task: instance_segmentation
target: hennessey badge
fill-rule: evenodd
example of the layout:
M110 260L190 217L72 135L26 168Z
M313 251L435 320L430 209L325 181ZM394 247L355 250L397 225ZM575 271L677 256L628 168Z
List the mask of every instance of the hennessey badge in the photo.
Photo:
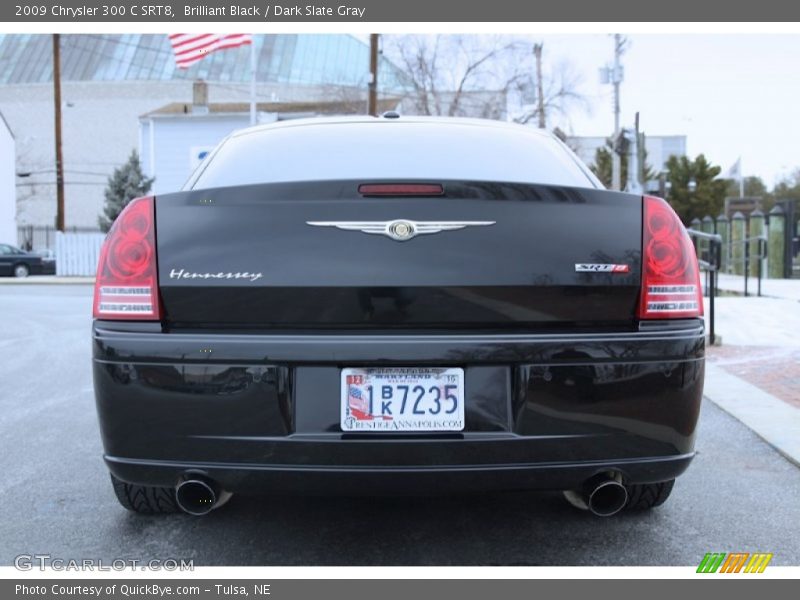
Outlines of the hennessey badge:
M246 271L232 272L218 272L214 273L206 272L193 272L182 269L171 269L169 276L170 279L245 279L254 282L263 277L262 272L250 272Z

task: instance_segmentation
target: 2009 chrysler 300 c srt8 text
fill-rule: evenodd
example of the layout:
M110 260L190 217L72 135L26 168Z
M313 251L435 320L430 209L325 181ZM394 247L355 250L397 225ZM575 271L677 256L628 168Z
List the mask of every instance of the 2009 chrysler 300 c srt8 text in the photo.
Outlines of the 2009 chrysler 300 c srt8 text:
M94 385L107 465L120 503L136 512L208 512L237 492L420 493L501 489L562 489L572 503L600 515L661 505L692 458L703 384L704 339L698 266L689 237L673 210L661 199L607 191L556 138L522 126L470 120L393 117L300 120L236 131L215 149L179 192L133 200L117 219L102 249L94 297L93 350Z

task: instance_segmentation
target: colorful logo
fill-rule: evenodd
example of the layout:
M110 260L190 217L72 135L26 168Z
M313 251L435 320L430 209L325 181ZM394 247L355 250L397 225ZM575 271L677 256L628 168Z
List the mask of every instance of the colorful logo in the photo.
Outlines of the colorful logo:
M696 572L699 573L763 573L773 556L773 553L706 553L699 565Z
M353 385L348 385L348 403L349 413L354 415L359 420L367 419L370 414L369 404L367 399L362 392L362 389Z

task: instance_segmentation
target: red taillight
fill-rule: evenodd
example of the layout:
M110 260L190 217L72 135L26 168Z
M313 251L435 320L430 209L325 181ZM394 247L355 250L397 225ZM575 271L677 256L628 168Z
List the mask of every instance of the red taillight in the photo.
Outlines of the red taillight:
M95 318L113 320L160 320L161 314L158 295L156 256L154 200L151 196L132 200L119 215L104 241L100 254L95 285L93 314Z
M641 319L653 319L699 317L703 314L702 294L697 259L692 242L674 210L661 198L645 196L643 210L643 238L642 283L637 317Z
M407 183L403 184L360 184L357 191L364 196L438 196L444 194L443 186L439 184L426 184Z

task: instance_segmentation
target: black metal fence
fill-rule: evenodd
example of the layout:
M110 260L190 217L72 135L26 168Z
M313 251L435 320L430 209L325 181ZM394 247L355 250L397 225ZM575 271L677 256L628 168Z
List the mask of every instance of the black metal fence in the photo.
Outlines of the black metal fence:
M722 263L722 252L723 238L719 234L709 233L692 229L686 230L692 239L697 253L699 267L705 274L705 294L709 299L709 312L708 316L709 330L709 344L714 345L716 341L715 328L715 300L718 290L718 276Z
M751 270L751 264L755 260L757 285L757 296L761 297L762 293L763 263L768 254L768 241L766 237L760 236L746 238L740 241L744 244L744 295L749 296L748 284ZM756 248L756 253L751 252L752 242L755 242Z

